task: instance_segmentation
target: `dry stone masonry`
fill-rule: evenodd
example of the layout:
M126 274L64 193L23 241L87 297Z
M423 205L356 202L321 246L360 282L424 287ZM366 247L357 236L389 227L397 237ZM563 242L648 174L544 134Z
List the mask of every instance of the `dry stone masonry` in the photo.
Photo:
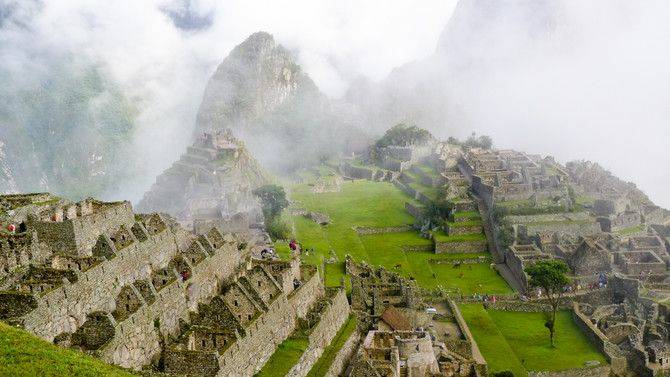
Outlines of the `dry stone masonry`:
M113 364L132 369L157 369L191 375L252 375L260 369L281 342L289 335L317 300L325 295L322 280L314 267L301 266L297 257L289 261L252 259L250 241L242 234L223 234L215 228L200 234L189 233L164 214L134 214L129 202L102 202L90 199L77 203L71 203L46 194L1 196L0 201L13 215L2 232L0 296L0 318L54 343L82 350ZM333 309L326 313L331 324L337 327L348 315L348 302L341 292L334 296ZM314 346L322 350L331 331L319 330L314 332Z

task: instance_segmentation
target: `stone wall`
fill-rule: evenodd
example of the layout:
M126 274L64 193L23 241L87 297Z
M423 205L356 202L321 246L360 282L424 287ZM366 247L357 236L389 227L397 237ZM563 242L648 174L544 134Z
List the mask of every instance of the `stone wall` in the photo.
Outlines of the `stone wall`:
M511 224L525 224L540 223L555 222L576 221L581 222L590 220L590 215L586 212L568 212L566 213L555 213L532 215L510 215L505 217Z
M160 354L160 337L175 336L179 331L179 320L189 321L189 311L196 309L198 303L206 302L217 294L217 289L224 279L234 274L235 269L241 264L241 255L235 244L229 244L220 249L213 255L192 267L192 277L183 282L178 278L157 292L155 300L151 305L144 305L116 326L115 337L100 350L96 352L97 356L108 362L128 368L139 369L143 366L148 364Z
M470 234L477 233L483 233L483 226L481 225L455 226L449 225L445 225L445 230L449 236L456 235Z
M625 371L627 367L626 359L616 351L617 347L609 342L605 335L593 324L591 322L589 318L579 311L579 303L573 303L573 320L580 329L595 346L605 355L609 362L614 373L621 373Z
M246 336L240 338L218 358L220 367L217 376L252 376L259 371L275 351L276 347L288 337L294 330L298 317L304 317L316 300L325 293L319 273L315 272L304 284L289 295L282 294L270 305L269 310L248 324Z
M26 330L48 341L52 341L54 337L64 332L72 332L85 322L87 313L99 311L112 312L115 307L115 300L124 285L131 284L137 280L150 278L151 272L151 266L160 268L166 265L178 251L177 247L171 234L166 230L142 242L136 242L118 252L114 258L96 265L85 271L78 274L78 281L74 284L65 283L60 287L45 294L38 299L38 308L21 319Z
M528 278L524 270L524 265L522 259L509 249L504 250L504 262L505 264L511 272L517 282L517 286L521 288L525 293L528 288Z
M488 244L486 240L478 241L449 242L441 242L434 239L435 247L435 253L476 253L481 252L487 250Z
M472 178L472 188L475 193L483 200L487 208L493 208L494 202L494 195L495 191L494 187L483 182L480 176L473 175Z
M410 225L402 225L404 226L386 227L356 227L355 230L358 235L384 234L391 233L400 233L410 231L413 229Z
M567 370L559 371L545 371L537 372L531 371L528 373L529 377L606 377L610 376L611 368L607 366L602 366L586 368L571 369Z
M488 375L487 370L487 364L481 353L475 340L469 329L469 328L458 307L453 300L447 298L447 303L455 319L461 333L465 339L471 346L472 357L476 364L475 368L478 374L476 375L486 376Z
M33 216L29 217L29 226L35 229L41 242L49 244L54 251L64 252L74 255L90 255L90 251L93 247L101 234L110 235L123 225L130 229L135 221L130 202L119 202L117 203L100 203L94 206L95 210L89 214L60 221L42 221Z
M411 203L407 202L405 202L405 210L416 219L420 219L423 215L423 211L422 208Z
M355 329L350 336L338 352L325 375L325 377L336 377L344 374L345 369L350 360L352 359L356 351L361 340L361 333Z
M549 223L530 223L526 224L527 234L531 234L554 231L577 236L578 235L587 235L599 233L601 232L601 227L599 223L594 221L585 223L581 222Z
M225 239L218 232L212 231L211 239L203 235L186 250L179 246L179 236L160 223L150 223L151 232L147 232L143 225L136 223L137 237L133 236L119 250L104 234L108 247L107 259L84 271L73 270L78 279L64 280L61 286L41 295L34 295L34 309L17 319L25 329L49 341L67 339L71 333L78 336L95 333L96 323L90 322L92 313L105 314L109 319L110 332L104 342L99 342L90 350L97 356L108 362L130 368L139 369L153 361L159 356L161 350L160 339L179 333L180 320L189 321L188 310L194 310L198 305L214 296L223 280L231 276L242 263L243 257L237 243L231 238ZM177 276L185 271L189 271L186 280Z
M414 189L409 186L404 184L397 180L392 181L392 183L398 188L406 194L411 197L415 199L416 199L417 195L417 193Z
M425 205L429 205L434 201L426 195L424 194L420 191L416 191L416 199Z
M323 353L324 349L329 345L339 330L346 321L349 315L349 304L344 290L340 289L322 314L319 323L314 327L309 335L309 345L298 361L285 376L298 377L305 377L312 367Z
M374 172L372 169L361 167L354 166L349 163L342 163L339 168L341 173L346 177L357 179L372 179Z

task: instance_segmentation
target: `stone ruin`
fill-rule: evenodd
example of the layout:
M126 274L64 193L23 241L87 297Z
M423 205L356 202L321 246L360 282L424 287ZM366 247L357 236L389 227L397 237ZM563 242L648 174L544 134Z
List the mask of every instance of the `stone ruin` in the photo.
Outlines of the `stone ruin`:
M4 218L0 235L0 319L62 346L78 349L113 364L137 370L146 369L200 375L254 375L315 302L324 295L322 280L314 267L301 266L298 258L287 261L266 261L253 259L250 254L252 246L245 234L221 233L216 227L199 235L187 231L163 214L134 214L129 202L103 202L91 199L73 203L47 196L0 196L0 203L15 203L13 210L17 217ZM21 220L23 225L6 230Z
M451 303L450 309L445 313L431 314L422 298L422 293L413 281L387 271L383 267L373 268L363 263L355 263L348 257L345 263L346 271L351 277L352 291L351 295L352 309L359 319L359 328L369 330L360 345L348 369L348 375L356 377L363 376L467 376L486 375L486 364L484 360L476 360L473 351L473 342L468 329L455 304Z
M147 212L165 212L175 217L184 225L193 226L196 232L203 232L215 226L224 231L240 232L247 231L255 224L262 222L262 215L258 201L252 191L268 181L261 167L249 153L243 143L235 138L229 130L213 133L205 133L191 146L187 148L187 152L167 170L157 177L155 183L138 204L138 209Z
M542 158L537 155L531 155L511 150L493 150L471 149L460 158L458 163L465 175L471 179L476 176L475 184L488 186L492 196L500 201L524 199L531 199L535 200L565 196L564 184L568 177L567 173L551 158Z
M428 143L424 145L406 146L400 146L394 145L378 148L377 149L377 164L382 168L386 170L400 172L410 167L410 166L431 155L434 147L432 143Z
M437 375L440 371L438 361L433 351L433 343L427 331L370 331L364 340L357 361L353 364L351 376L377 375L382 376L399 376L403 375L422 376Z
M351 277L352 292L351 297L352 310L358 312L360 321L370 323L380 317L386 308L390 306L420 309L424 307L419 289L415 281L404 278L395 273L388 271L382 267L377 268L353 262L350 256L346 257L345 264L346 273Z
M639 281L615 274L610 280L607 299L594 302L577 302L573 304L573 316L576 322L590 339L606 355L614 374L619 375L652 376L666 375L670 366L670 343L668 330L668 308L644 296L643 286Z

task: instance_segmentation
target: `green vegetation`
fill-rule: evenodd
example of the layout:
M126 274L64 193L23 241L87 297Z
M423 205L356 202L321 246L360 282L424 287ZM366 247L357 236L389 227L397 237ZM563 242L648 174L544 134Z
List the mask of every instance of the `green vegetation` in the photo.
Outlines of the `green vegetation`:
M433 137L429 132L424 129L419 128L415 126L408 126L402 123L400 123L386 131L382 138L379 139L376 143L376 147L384 147L393 145L398 146L408 146L422 144L433 139Z
M436 242L456 242L479 241L486 241L486 236L482 233L477 233L457 235L450 236L445 234L445 233L440 231L432 234Z
M267 230L272 239L276 240L281 239L287 239L291 237L292 232L291 227L289 223L286 219L281 216L277 216L267 221Z
M439 199L441 195L442 191L438 188L421 184L419 180L408 184L413 189L421 193L427 197L431 200L435 201Z
M493 145L492 137L484 135L477 136L475 132L474 132L466 139L465 143L453 137L449 137L447 141L449 144L460 145L464 147L471 148L476 148L491 149Z
M285 239L289 237L291 232L290 226L286 220L280 216L282 212L289 204L283 187L276 185L264 185L254 190L253 194L259 197L261 204L267 230L270 235L274 240L281 239Z
M436 198L432 202L425 206L425 210L423 213L424 221L428 222L431 228L444 225L445 219L447 219L453 208L453 204L446 199L446 194L441 191Z
M480 219L474 219L466 221L454 222L449 222L447 223L449 227L453 227L457 228L460 227L481 226L483 225L483 222L480 217Z
M340 279L344 276L345 272L345 267L344 262L339 262L335 263L329 263L325 264L325 285L329 287L333 287L340 286Z
M528 371L555 371L583 367L586 361L595 360L605 364L606 360L590 342L574 323L570 311L559 311L556 316L557 326L562 329L556 338L555 347L551 347L546 340L546 330L542 324L546 313L509 312L492 310L485 310L481 304L460 304L460 309L470 328L476 341L492 372L509 370L513 372L515 376L526 376Z
M286 240L278 240L274 242L274 248L278 255L282 260L289 260L291 253L291 251Z
M565 275L569 272L569 268L566 263L560 260L548 260L544 261L540 261L530 266L525 268L525 272L530 276L529 285L533 287L541 288L544 292L551 306L551 310L549 318L545 323L545 327L549 330L551 346L554 347L555 329L555 322L557 309L559 304L559 300L563 292L564 287L570 283L569 278Z
M422 287L455 290L464 294L479 293L505 294L512 292L504 280L487 263L466 265L456 268L450 264L434 264L431 259L442 258L431 251L407 251L407 247L430 249L433 241L421 237L416 231L365 235L358 235L353 228L357 226L374 227L391 227L411 224L415 219L404 210L404 202L412 200L390 183L360 180L344 182L341 191L316 194L310 191L308 185L296 185L292 191L292 198L300 208L327 214L333 220L329 225L321 226L301 216L292 217L296 238L303 246L303 259L308 263L320 266L323 258L329 258L334 252L341 264L348 253L354 260L382 266L407 277L414 277ZM338 286L344 271L343 267L327 265L325 276L327 286ZM483 234L460 236L462 240L486 240Z
M457 212L453 214L453 216L455 219L460 218L481 218L479 212L477 211L465 211L463 212Z
M309 341L307 337L301 336L291 336L279 345L268 361L263 367L255 376L258 377L276 377L285 376L293 366L300 358L309 345Z
M327 372L334 360L337 354L347 340L356 329L356 317L350 316L347 321L340 329L329 345L324 351L321 356L313 366L307 375L309 377L320 377L325 376Z
M289 204L286 198L286 194L283 187L276 185L265 185L258 188L253 191L254 195L258 196L261 202L263 213L266 219L271 219L279 215Z
M641 224L636 226L621 229L614 232L616 234L623 236L628 236L641 232L645 230L645 224Z
M0 376L119 376L133 376L133 374L120 368L112 366L92 357L76 351L61 348L38 338L22 330L17 329L0 322Z

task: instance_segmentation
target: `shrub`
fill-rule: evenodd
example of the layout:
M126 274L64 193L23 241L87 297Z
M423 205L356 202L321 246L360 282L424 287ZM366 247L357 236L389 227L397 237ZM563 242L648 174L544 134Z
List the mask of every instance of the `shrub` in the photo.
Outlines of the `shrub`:
M433 136L427 130L414 126L408 126L403 123L400 123L389 129L376 143L376 147L380 148L392 145L405 146L417 145L420 144L425 143L433 139Z
M266 222L266 227L269 234L273 240L283 239L287 239L291 237L291 228L288 222L280 216L277 216Z
M506 371L493 372L492 377L514 377L514 376L513 372L509 371L506 370Z
M281 213L281 211L290 204L286 198L286 194L282 186L274 185L265 185L253 191L254 195L258 196L261 201L262 208L266 221L270 222Z

